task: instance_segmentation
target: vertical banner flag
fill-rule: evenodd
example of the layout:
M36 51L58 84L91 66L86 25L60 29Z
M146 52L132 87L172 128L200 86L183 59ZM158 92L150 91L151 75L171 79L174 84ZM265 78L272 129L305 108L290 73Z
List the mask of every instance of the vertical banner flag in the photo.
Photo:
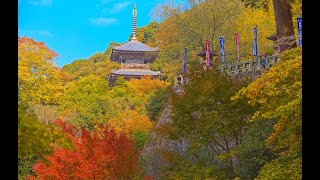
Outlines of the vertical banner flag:
M258 57L257 41L257 29L258 28L254 27L254 38L253 51L253 55L257 57Z
M298 26L298 46L302 46L302 18L300 17L297 18Z
M184 57L182 69L182 73L186 73L186 69L187 59L187 48L184 48Z
M238 33L236 31L235 35L236 39L236 43L238 55L238 63L240 60L240 50L239 37Z
M222 58L222 63L225 64L225 59L224 46L224 38L222 37L220 37L220 43Z
M278 53L280 54L281 53L281 49L279 36L277 36L278 42Z
M206 40L206 67L209 67L210 65L210 41L208 40Z

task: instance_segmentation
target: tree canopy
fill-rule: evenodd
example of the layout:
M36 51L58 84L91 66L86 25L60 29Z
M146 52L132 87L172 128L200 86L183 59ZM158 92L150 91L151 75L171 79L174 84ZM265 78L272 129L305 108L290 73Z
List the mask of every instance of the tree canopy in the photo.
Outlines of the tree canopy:
M96 132L92 132L82 129L80 137L75 134L73 127L66 124L60 119L57 123L63 128L64 132L68 134L72 139L75 149L73 150L69 150L58 148L54 148L54 154L47 157L49 161L48 164L43 161L39 161L33 168L37 175L36 177L42 179L49 179L47 178L60 179L106 179L132 179L138 175L139 169L137 165L138 161L138 152L134 146L134 141L128 139L125 134L116 134L114 130L109 128L106 126L102 127Z
M159 79L145 76L128 80L119 76L113 86L109 86L108 77L112 70L119 69L120 64L109 60L113 46L121 45L116 42L110 42L103 52L96 52L86 59L77 59L59 69L55 62L58 55L45 44L28 37L18 37L18 179L45 179L219 179L302 179L302 46L282 51L275 64L256 79L235 77L218 70L221 60L219 36L225 38L225 63L233 63L237 58L237 50L235 40L235 31L240 35L240 62L248 55L252 54L253 28L258 27L258 47L260 53L273 54L275 43L265 38L278 32L289 25L291 34L296 34L297 26L296 17L302 16L302 0L287 0L285 10L293 16L282 18L278 10L284 7L271 0L191 0L183 2L172 0L157 5L154 11L162 21L152 22L145 26L137 29L137 39L147 45L161 48L157 58L150 66L152 70L161 71L162 75ZM217 56L213 56L213 68L202 68L203 57L199 57L198 53L204 51L206 39L210 41L210 48ZM181 74L184 48L188 48L187 59L187 73ZM188 80L180 85L173 79L182 75ZM181 85L182 92L176 94L174 86ZM281 28L279 22L283 20L285 25ZM139 152L150 153L146 156Z

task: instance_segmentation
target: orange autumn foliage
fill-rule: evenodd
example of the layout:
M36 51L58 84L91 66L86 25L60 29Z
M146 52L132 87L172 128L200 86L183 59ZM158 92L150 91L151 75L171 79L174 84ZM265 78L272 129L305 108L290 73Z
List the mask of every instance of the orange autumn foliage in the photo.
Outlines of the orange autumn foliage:
M143 97L143 96L152 94L152 93L160 88L165 88L168 84L168 83L157 78L153 79L150 76L146 75L148 76L144 76L140 79L131 79L131 80L127 82L128 90L130 92L134 93L136 96Z
M129 110L129 111L121 113L119 117L115 118L109 119L108 124L114 129L118 132L122 132L126 134L130 134L136 131L145 132L150 132L153 126L153 124L146 115L142 114L142 115L139 114L135 111Z
M160 89L164 89L168 87L169 83L165 81L163 81L157 78L151 78L151 76L144 76L140 79L130 79L132 80L126 82L126 93L131 102L130 102L133 106L135 111L139 112L139 114L144 113L146 112L145 108L145 104L148 103L149 98L158 90Z
M100 128L98 132L89 131L82 128L81 131L75 129L74 127L67 125L59 119L56 123L62 127L64 132L72 139L75 148L72 150L68 150L55 147L53 155L47 157L49 164L47 164L43 161L40 160L32 169L37 173L38 177L31 176L30 179L110 179L131 179L136 176L139 171L138 157L139 153L137 149L135 149L133 140L129 140L125 134L121 133L116 133L113 129L106 126Z

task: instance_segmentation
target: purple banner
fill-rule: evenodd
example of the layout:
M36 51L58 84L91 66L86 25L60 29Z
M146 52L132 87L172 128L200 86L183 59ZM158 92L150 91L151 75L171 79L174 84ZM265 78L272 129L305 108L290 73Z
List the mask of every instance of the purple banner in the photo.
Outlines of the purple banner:
M220 44L222 59L222 63L225 64L225 58L224 45L224 38L222 37L220 37Z
M298 26L298 46L302 46L302 18L300 17L297 18Z
M182 73L186 73L186 69L187 59L187 48L184 48L184 57L182 69Z
M257 57L258 55L257 39L257 29L255 26L254 31L254 38L253 51L253 55Z

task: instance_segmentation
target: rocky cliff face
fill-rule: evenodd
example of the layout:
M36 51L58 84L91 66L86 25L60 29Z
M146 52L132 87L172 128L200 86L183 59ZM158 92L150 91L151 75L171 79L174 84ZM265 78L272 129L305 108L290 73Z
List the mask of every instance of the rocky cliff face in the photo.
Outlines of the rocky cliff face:
M145 172L154 179L158 179L161 176L165 176L163 169L171 165L162 157L166 152L170 152L175 151L173 152L183 153L187 148L187 142L184 140L170 140L166 134L159 133L162 128L166 128L172 124L171 111L171 106L169 102L168 104L164 109L158 122L155 128L155 131L152 132L148 142L145 145L141 152L141 154L143 161L143 167Z

